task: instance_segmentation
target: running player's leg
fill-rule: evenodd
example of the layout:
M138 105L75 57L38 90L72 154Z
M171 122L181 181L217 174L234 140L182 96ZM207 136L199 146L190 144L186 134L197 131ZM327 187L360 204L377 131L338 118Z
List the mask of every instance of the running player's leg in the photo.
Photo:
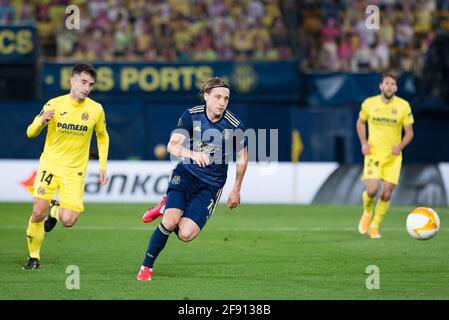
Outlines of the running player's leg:
M79 176L75 173L71 173L61 178L58 177L59 183L59 202L53 202L50 211L49 217L47 217L45 224L45 231L49 232L53 229L57 220L65 227L72 227L76 222L81 212L84 212L84 205L83 201L84 195L84 176Z
M33 198L33 205L32 214L29 220L27 230L26 232L29 255L28 259L24 267L26 269L36 269L40 268L40 252L43 242L45 236L44 225L44 219L47 214L48 209L49 205L49 201L45 199Z
M166 200L167 198L165 193L157 205L146 210L142 217L142 222L144 223L148 223L153 221L158 218L163 216L165 208ZM172 169L169 176L169 181L171 181L171 179L174 169Z
M44 220L47 215L50 200L54 198L57 185L54 175L44 166L40 166L39 170L36 176L33 187L33 207L31 216L28 223L26 234L29 253L29 257L24 268L29 269L36 269L40 267L40 252L43 242L45 234L44 225Z
M137 279L141 281L150 281L152 278L154 264L160 253L164 248L172 231L177 227L183 213L187 201L185 192L177 189L168 189L166 207L162 221L153 232L150 239L143 263L137 276Z
M380 198L376 205L374 217L371 225L372 225L373 228L379 229L381 223L383 219L388 211L390 205L390 201L393 190L395 187L395 185L389 182L383 180L382 187Z
M373 209L376 196L378 191L378 187L380 175L379 163L373 159L369 157L365 157L364 170L362 179L364 180L365 186L365 190L362 195L363 203L363 213L359 223L358 229L361 234L364 234L368 232L369 227L373 214Z
M190 218L185 217L181 218L178 226L179 230L177 235L180 240L184 242L188 242L193 240L200 233L201 229L195 221L191 220L191 218Z
M381 177L382 179L382 188L380 198L377 203L376 206L373 220L371 224L369 233L370 237L375 238L380 238L379 228L382 221L388 211L393 190L399 181L399 177L401 168L402 159L399 157L393 157L392 160L386 163L382 167Z
M177 236L181 241L188 242L196 238L207 222L211 217L220 199L222 192L222 188L216 188L209 186L209 187L201 189L189 203L178 225L179 229Z
M163 216L165 208L166 200L166 195L164 195L156 206L150 208L146 211L142 217L142 222L147 223L151 222L156 219Z

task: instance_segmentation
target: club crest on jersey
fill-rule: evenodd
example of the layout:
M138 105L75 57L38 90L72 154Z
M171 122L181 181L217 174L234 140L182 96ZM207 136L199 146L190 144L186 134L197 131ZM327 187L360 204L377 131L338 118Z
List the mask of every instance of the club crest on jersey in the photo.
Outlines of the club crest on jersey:
M394 115L396 115L398 111L396 110L398 109L392 109L391 113Z
M81 119L85 121L87 121L89 118L89 114L86 112L85 112L81 115Z
M178 175L174 175L171 180L171 183L175 185L178 185L181 181L181 177Z
M45 193L46 191L44 187L40 187L37 189L37 193L40 195L46 194Z

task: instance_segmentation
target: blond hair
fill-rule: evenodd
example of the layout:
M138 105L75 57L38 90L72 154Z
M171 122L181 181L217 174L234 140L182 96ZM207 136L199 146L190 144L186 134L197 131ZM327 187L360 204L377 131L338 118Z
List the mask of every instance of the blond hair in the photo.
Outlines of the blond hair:
M206 93L210 93L210 92L213 88L222 87L228 88L230 91L230 86L227 81L218 77L214 77L204 81L199 93L199 95L200 99L204 100L204 94Z

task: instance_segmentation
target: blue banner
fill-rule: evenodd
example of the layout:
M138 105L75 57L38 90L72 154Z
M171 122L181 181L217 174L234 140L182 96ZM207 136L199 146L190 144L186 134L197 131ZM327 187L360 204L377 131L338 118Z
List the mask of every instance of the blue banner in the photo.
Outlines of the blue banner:
M36 57L36 32L33 26L0 26L0 63L33 63Z
M330 107L350 105L355 105L360 106L364 99L371 96L380 94L380 90L379 85L381 81L381 74L377 73L313 73L311 74L303 75L302 80L304 87L305 100L307 101L308 105L321 107L325 106ZM416 92L414 79L412 74L408 73L404 73L397 79L398 90L397 95L407 100L412 103Z
M232 89L231 96L249 97L250 99L295 100L299 98L299 73L297 67L297 61L284 61L282 62L244 62L217 62L211 63L201 62L178 64L133 63L93 63L98 75L93 95L101 95L109 97L140 98L146 97L150 99L157 98L174 100L187 96L193 96L197 94L203 80L216 76L223 77L229 81ZM70 90L69 83L71 70L74 64L65 64L48 62L43 65L42 88L42 93L47 98L66 93Z

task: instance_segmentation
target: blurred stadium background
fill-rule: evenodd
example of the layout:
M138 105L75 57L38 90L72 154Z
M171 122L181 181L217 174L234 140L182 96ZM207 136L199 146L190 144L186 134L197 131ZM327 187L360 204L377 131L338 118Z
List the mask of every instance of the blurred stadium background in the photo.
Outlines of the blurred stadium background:
M449 98L449 0L355 0L127 0L66 1L62 0L0 0L0 126L2 130L0 137L0 202L27 202L25 207L6 206L2 208L3 221L25 226L31 207L28 189L36 171L45 136L32 140L26 138L26 128L47 100L68 91L70 70L74 63L85 61L92 63L98 71L97 85L91 97L101 103L105 110L110 138L109 167L110 183L100 191L96 185L97 168L94 160L86 179L86 202L139 203L122 210L134 211L135 224L148 204L157 202L163 193L171 165L163 149L181 113L185 108L200 104L196 94L202 80L211 76L225 77L232 85L230 109L241 117L248 128L278 130L278 146L271 139L266 149L254 158L248 170L242 193L242 202L256 204L330 204L336 207L310 207L318 217L318 210L328 210L323 216L337 219L331 212L352 212L347 221L355 230L360 210L358 206L343 208L337 205L360 205L363 186L361 181L362 157L355 127L361 102L367 97L379 93L380 72L393 69L398 75L399 95L409 101L415 116L415 138L404 152L404 164L400 183L393 196L393 205L438 207L445 214L449 203ZM369 4L379 6L379 29L368 29L365 24L371 13L364 12ZM280 162L273 167L261 164L272 149ZM9 220L4 217L13 209L23 211L22 220ZM405 211L399 211L392 231L402 228ZM112 208L92 205L91 210L100 215ZM276 297L321 297L283 292ZM307 207L298 206L299 216L307 217ZM282 210L272 207L266 212L275 211L282 220ZM92 160L96 157L96 141L92 145ZM234 180L233 168L230 169L228 185ZM439 280L431 277L430 282L438 287ZM140 237L141 253L146 238ZM233 297L230 293L211 297ZM324 297L346 297L330 293ZM76 18L78 8L80 20L77 29ZM440 287L440 297L448 297ZM25 254L25 239L21 248ZM398 297L394 291L389 297Z
M4 110L0 124L2 128L0 159L37 159L42 149L44 134L37 141L25 138L25 128L47 99L67 92L70 68L77 62L90 61L98 68L99 76L93 97L102 103L106 111L111 142L110 160L167 161L163 146L167 143L171 129L183 109L200 103L196 95L202 79L215 75L227 78L233 87L231 107L251 129L278 129L278 160L282 162L287 179L278 192L249 196L248 201L308 203L312 202L359 203L362 185L360 179L362 155L354 127L360 105L364 98L378 93L379 72L392 69L399 74L399 95L411 103L416 118L414 142L405 150L402 182L394 195L394 203L410 204L447 205L449 188L447 163L449 159L449 82L444 80L449 68L448 50L449 2L442 0L417 1L381 0L374 1L316 0L303 1L285 0L196 0L150 1L100 0L84 1L44 0L40 1L13 0L0 2L0 107ZM157 178L146 180L153 192L135 185L132 191L123 191L126 178L118 177L110 183L127 195L117 199L156 200L164 190L155 185ZM379 29L368 29L366 24L371 12L365 13L367 6L373 4L379 8ZM23 182L32 174L21 167L22 175L16 178ZM280 185L279 180L265 177L265 185ZM297 175L301 167L308 173L315 169L322 174ZM128 180L138 184L147 179L128 176ZM19 191L2 192L4 201ZM96 197L90 198L90 189L86 189L87 199L95 201ZM94 159L96 144L92 144L92 155ZM141 193L137 199L128 192ZM301 165L312 163L318 166L305 167ZM160 169L152 175L161 176Z

